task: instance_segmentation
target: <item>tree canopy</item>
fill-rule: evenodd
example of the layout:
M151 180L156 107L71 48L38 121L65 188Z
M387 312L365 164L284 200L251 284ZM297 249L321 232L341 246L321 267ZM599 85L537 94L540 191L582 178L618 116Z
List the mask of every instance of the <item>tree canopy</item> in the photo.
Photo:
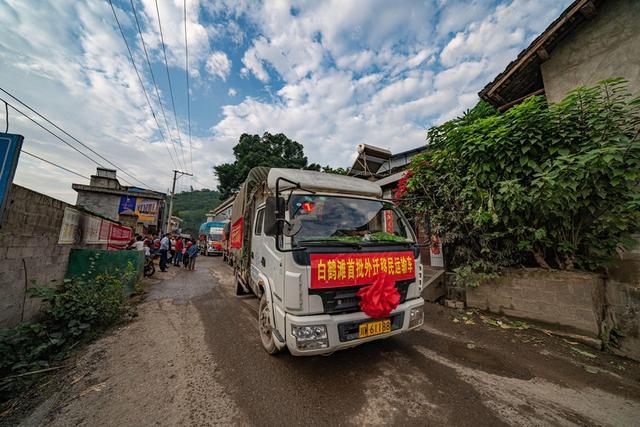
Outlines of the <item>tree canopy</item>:
M308 165L308 160L304 153L303 145L290 139L282 133L274 134L266 132L261 136L246 134L242 134L237 145L233 149L235 159L234 163L226 163L214 167L214 172L219 180L218 189L223 200L238 190L252 168L259 166L316 170L331 173L346 173L343 168L332 168L328 166L323 168L317 164Z
M504 266L525 265L564 269L580 268L593 270L608 264L620 246L631 244L630 233L637 231L640 223L640 144L638 129L640 122L640 99L631 99L623 79L611 79L592 87L579 87L558 104L548 105L543 97L532 97L501 114L482 104L462 117L430 130L428 137L432 148L414 159L406 184L406 207L428 213L434 233L440 236L444 246L445 262L469 283Z

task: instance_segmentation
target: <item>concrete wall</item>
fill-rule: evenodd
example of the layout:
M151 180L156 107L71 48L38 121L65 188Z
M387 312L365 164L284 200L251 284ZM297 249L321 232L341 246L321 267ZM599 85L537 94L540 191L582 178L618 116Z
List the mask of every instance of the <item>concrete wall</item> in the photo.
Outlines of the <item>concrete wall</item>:
M600 334L600 324L605 293L605 285L604 278L598 275L581 272L551 271L536 269L506 271L500 278L475 288L468 288L466 293L467 305L471 307L553 325L567 332L585 335L591 338L598 338Z
M94 192L78 191L78 195L76 205L96 214L106 217L115 221L119 221L118 210L121 196L111 194Z
M31 318L38 312L39 306L38 301L25 298L25 288L34 286L32 279L40 285L64 278L67 267L67 262L71 245L57 245L66 203L13 184L8 197L7 209L0 227L0 327L10 327L19 323L23 317L26 320Z
M614 267L609 269L606 294L607 298L607 331L611 330L616 343L611 349L618 354L640 360L640 235L635 237L639 244L634 249L621 254L619 262Z
M629 88L632 93L640 93L640 0L609 0L602 3L594 17L590 20L585 22L574 32L561 42L557 48L551 52L551 57L541 67L546 95L549 102L557 102L563 99L567 92L581 85L593 85L602 80L613 77L623 77L630 81Z

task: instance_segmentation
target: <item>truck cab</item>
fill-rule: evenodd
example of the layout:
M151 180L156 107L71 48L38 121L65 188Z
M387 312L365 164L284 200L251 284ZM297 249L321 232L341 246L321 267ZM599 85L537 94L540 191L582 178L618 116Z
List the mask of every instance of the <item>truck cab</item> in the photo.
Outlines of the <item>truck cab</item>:
M236 269L237 286L240 293L250 290L260 298L258 318L261 341L267 353L275 353L286 348L294 355L311 355L328 353L404 332L418 327L423 323L422 270L417 243L412 228L399 210L390 202L381 199L381 188L374 183L355 178L310 171L260 168L265 170L252 170L254 185L245 187L243 214L232 220L230 246L240 252ZM358 290L373 283L382 272L393 280L400 297L398 306L383 318L371 318L361 311Z

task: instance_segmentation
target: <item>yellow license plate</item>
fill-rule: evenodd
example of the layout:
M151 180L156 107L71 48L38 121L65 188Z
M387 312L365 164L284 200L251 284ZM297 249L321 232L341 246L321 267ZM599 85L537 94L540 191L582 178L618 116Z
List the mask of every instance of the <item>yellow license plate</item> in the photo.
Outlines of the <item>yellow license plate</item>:
M359 338L363 338L377 335L385 333L391 332L391 323L389 319L385 320L365 323L359 325Z

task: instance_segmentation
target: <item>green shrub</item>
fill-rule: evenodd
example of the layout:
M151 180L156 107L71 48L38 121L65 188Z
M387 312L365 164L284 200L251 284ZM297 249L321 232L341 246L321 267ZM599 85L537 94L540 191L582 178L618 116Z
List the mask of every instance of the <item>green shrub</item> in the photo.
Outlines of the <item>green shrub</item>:
M464 116L429 131L430 149L414 159L411 167L412 175L407 184L409 203L418 212L427 212L434 232L441 237L447 266L462 273L468 282L474 283L473 273L491 274L501 267L521 265L563 269L579 268L593 270L608 265L619 247L628 247L632 241L629 236L640 226L640 99L631 99L623 79L610 79L590 88L581 87L573 91L560 103L548 106L543 97L532 97L501 114L482 103Z
M5 398L32 382L36 377L31 375L23 376L18 375L44 369L59 362L68 355L68 351L78 344L94 338L106 329L121 320L129 311L124 292L124 285L135 272L131 264L125 271L99 275L90 279L79 277L65 280L55 287L40 286L29 289L29 297L43 300L42 315L38 322L25 322L13 328L0 330L0 388L0 392Z

